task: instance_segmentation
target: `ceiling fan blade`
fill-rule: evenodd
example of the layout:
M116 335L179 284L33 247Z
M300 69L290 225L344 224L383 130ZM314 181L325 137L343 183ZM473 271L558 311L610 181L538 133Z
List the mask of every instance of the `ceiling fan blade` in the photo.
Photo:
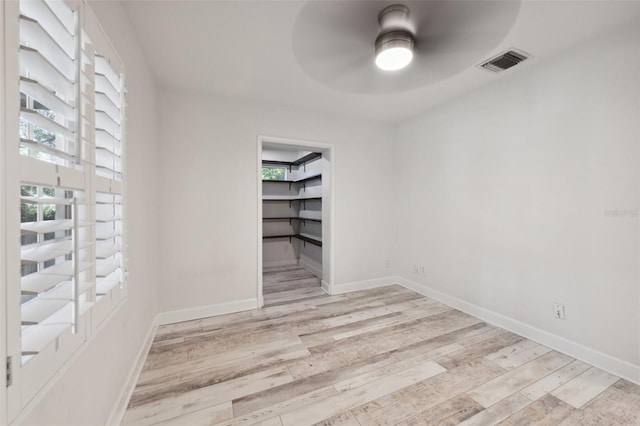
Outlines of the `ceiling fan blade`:
M486 51L490 47L497 45L506 35L514 22L519 10L520 3L505 1L492 1L441 1L417 2L414 6L414 17L417 30L416 35L416 48L421 52L432 52L448 50L472 51L477 50Z
M292 47L295 58L302 69L321 84L338 90L356 93L395 93L425 86L448 77L474 65L503 39L515 21L520 7L520 0L498 1L491 0L403 1L374 1L343 0L339 1L310 1L303 7L294 26ZM383 8L394 3L406 4L410 11L410 26L416 29L415 35L416 39L413 62L405 69L388 73L375 67L375 39L379 34L378 15Z
M379 6L385 2L375 1L365 2L366 8L358 1L309 1L299 15L296 25L303 25L307 31L314 32L324 35L330 35L345 39L350 38L364 40L376 37L378 30L377 15Z
M471 54L475 52L481 52L481 54L487 51L487 45L497 45L496 40L496 34L492 33L476 33L472 39L459 40L457 36L441 35L431 36L427 38L417 38L414 43L414 53L417 55L427 56L432 55L458 53L464 53Z

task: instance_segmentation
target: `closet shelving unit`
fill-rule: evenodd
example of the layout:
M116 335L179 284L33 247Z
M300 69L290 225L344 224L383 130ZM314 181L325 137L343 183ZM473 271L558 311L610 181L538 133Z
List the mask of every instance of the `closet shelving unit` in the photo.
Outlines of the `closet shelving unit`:
M322 201L322 197L317 197L266 195L263 190L263 204L268 203L289 203L289 208L293 208L296 204L303 209L306 207L306 203L312 201ZM321 153L312 152L296 160L290 162L286 161L264 160L262 162L263 166L283 166L288 168L290 173L294 167L302 167L306 171L306 164L321 157ZM306 193L308 183L312 181L321 181L322 177L321 173L295 180L277 180L263 179L262 182L271 184L288 185L289 192L296 187ZM298 233L291 233L287 234L264 235L263 240L283 239L287 238L291 241L293 239L297 239L303 242L304 244L309 243L317 246L322 247L322 243L321 239ZM321 219L303 217L299 216L300 208L298 210L298 216L271 216L263 217L263 222L277 222L288 221L291 226L295 221L304 226L307 222L321 223ZM263 212L268 209L263 208Z
M293 166L301 166L305 167L307 163L312 161L321 157L321 153L312 152L292 162L271 160L263 160L262 163L264 165L274 165L287 166L291 172ZM284 181L278 181L281 182L286 182Z

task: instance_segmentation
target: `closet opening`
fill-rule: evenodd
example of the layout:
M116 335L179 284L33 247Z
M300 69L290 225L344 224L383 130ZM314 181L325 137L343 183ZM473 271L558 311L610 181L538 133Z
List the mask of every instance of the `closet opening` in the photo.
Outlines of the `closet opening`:
M259 137L258 143L259 193L258 225L260 240L258 244L258 300L260 306L271 306L321 296L331 292L332 274L331 249L332 145L278 138Z

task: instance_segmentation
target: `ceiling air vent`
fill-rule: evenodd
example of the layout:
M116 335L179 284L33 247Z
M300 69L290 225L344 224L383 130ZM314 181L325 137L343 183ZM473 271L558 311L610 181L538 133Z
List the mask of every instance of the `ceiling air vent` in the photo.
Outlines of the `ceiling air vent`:
M530 56L524 52L518 51L512 49L506 52L500 54L487 61L483 62L480 66L483 68L493 72L500 72L510 68L516 65L525 60Z

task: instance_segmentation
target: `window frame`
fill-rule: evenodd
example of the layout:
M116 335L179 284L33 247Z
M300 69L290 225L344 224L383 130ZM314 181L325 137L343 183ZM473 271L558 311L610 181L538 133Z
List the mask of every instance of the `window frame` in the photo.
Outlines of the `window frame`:
M0 373L4 380L7 372L5 357L12 358L12 386L0 385L0 424L20 423L62 376L109 320L116 315L127 299L126 264L126 139L126 113L124 67L122 61L107 38L89 4L82 0L54 0L51 8L58 8L63 4L75 12L82 37L86 37L90 45L81 44L79 49L90 48L91 52L81 50L74 80L82 79L83 91L89 75L95 82L95 51L99 51L119 78L120 114L120 156L121 180L107 179L96 174L95 134L96 104L91 102L96 97L95 84L91 81L90 100L84 91L76 100L75 131L82 133L76 139L81 145L75 162L64 161L68 165L47 163L20 154L20 71L20 60L17 48L20 44L20 1L4 2L0 5L0 20L5 28L0 34L0 127L5 130L0 133L0 190L3 194L3 202L0 208L0 239L4 242L16 241L16 244L0 243L0 289L0 306L7 315L0 315ZM41 355L38 362L33 364L30 372L21 365L21 317L20 300L21 296L20 211L21 206L20 189L23 184L84 191L86 198L86 209L93 231L86 233L94 245L86 254L92 261L91 271L94 290L97 282L95 243L96 205L96 192L104 192L118 195L121 200L121 247L120 251L122 282L101 299L75 325L74 333L65 332L54 339L55 343L48 344L54 349ZM38 379L29 391L27 383L34 377ZM25 181L26 174L35 178ZM29 172L20 172L30 167Z

